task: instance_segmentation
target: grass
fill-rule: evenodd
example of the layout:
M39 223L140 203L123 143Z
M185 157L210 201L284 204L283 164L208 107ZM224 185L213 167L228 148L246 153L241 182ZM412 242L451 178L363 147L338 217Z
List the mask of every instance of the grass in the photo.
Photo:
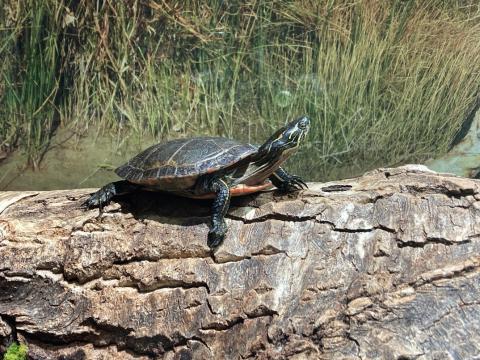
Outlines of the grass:
M81 132L93 126L104 131L139 136L150 134L160 139L199 134L216 134L259 142L287 120L301 114L308 114L314 123L309 143L302 147L303 154L290 164L297 172L306 173L314 167L320 180L356 174L373 167L421 161L445 152L479 92L480 64L480 7L476 1L402 1L398 0L278 1L253 0L242 2L157 1L95 2L30 0L23 6L12 0L8 0L0 15L0 53L5 61L0 66L0 145L25 149L32 165L37 166L57 126L73 127Z
M7 62L2 69L2 77L5 83L3 87L2 106L5 110L2 116L2 124L0 136L4 143L14 143L20 138L24 139L21 144L29 155L29 160L34 167L38 167L39 163L48 143L55 116L55 108L53 100L56 96L59 88L59 74L58 67L59 59L57 38L58 34L58 20L51 12L55 10L52 3L35 0L31 0L16 4L20 17L13 28L5 26L7 37L2 47L3 51L2 56ZM8 43L15 41L15 52L8 48ZM25 5L23 9L20 4Z

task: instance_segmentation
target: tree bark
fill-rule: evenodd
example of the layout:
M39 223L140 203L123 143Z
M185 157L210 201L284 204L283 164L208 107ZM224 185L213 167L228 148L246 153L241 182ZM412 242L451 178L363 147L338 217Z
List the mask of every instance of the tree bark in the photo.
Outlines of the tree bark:
M79 206L93 190L0 193L0 334L5 345L14 338L27 343L31 359L232 359L249 358L272 359L472 359L480 353L480 181L443 174L438 174L418 165L391 169L378 169L359 178L324 184L312 183L309 190L287 195L271 192L235 199L227 216L229 230L225 242L213 253L206 245L210 203L157 193L141 192L118 198L99 215L98 209L86 210Z

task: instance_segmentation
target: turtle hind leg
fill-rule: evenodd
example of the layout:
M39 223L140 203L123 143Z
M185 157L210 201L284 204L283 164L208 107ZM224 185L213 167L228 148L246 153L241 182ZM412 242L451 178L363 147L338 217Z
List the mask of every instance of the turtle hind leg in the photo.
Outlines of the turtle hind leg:
M103 206L108 204L114 196L120 195L132 192L138 188L138 186L127 181L123 180L121 181L113 182L106 185L90 196L82 205L87 208L93 208L98 207L102 211Z
M280 190L286 192L290 192L304 189L309 187L299 176L288 174L283 168L278 168L269 178L276 187Z
M224 218L228 210L230 202L230 190L226 182L221 179L214 179L209 185L209 191L214 192L216 195L212 207L212 211L211 228L208 235L207 245L211 248L214 248L221 244L225 237L227 231L227 227Z

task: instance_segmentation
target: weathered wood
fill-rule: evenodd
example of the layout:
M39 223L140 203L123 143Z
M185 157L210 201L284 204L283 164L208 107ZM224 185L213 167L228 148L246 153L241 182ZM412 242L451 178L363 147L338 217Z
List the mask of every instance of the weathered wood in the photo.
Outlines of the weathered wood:
M239 358L412 359L469 359L480 353L480 181L433 173L418 167L376 170L359 178L334 183L352 186L324 188L333 184L310 184L311 190L288 196L270 193L234 200L227 219L230 229L224 244L213 254L206 245L209 203L153 193L143 193L124 197L108 206L99 219L97 210L84 210L79 206L91 190L80 190L20 193L1 193L0 201L0 334L6 342L16 337L27 343L32 359L143 359L154 358L235 359Z

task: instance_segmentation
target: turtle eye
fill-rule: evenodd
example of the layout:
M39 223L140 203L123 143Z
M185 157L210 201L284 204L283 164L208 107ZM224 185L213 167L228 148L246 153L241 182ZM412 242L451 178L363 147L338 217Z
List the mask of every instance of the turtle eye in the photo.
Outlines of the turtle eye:
M301 118L298 122L298 126L301 130L305 130L308 127L309 123L309 119L305 116Z

